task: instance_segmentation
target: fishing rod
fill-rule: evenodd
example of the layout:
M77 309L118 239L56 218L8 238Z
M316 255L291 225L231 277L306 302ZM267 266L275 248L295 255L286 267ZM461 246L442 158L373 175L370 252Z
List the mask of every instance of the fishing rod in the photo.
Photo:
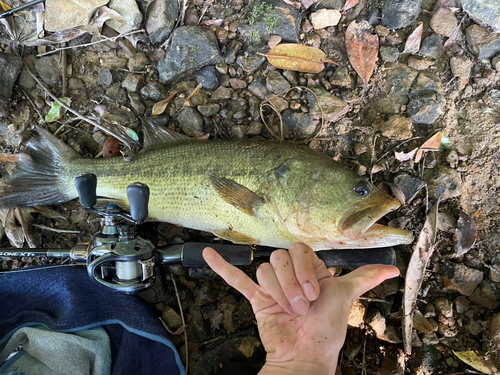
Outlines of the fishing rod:
M5 18L6 18L13 15L18 12L22 11L35 5L43 2L46 0L35 0L30 2L29 2L18 7L7 10L4 12L0 14L0 19Z
M249 265L255 260L268 260L273 251L254 251L251 246L226 244L189 242L161 247L156 247L148 240L137 236L137 227L148 218L149 189L147 185L140 183L129 184L126 191L130 207L130 214L113 203L104 208L96 208L97 196L97 177L93 174L85 174L75 178L75 185L78 192L80 203L87 211L101 215L101 228L93 237L93 242L78 243L70 249L0 249L0 258L25 257L44 257L69 259L75 263L85 265L90 278L100 284L120 292L135 293L150 287L155 283L157 264L181 264L187 267L202 267L207 266L202 254L204 248L211 247L219 253L229 263L238 266ZM333 250L316 252L319 258L324 261L327 267L356 268L369 264L385 264L396 265L396 255L393 248L378 248L380 249Z

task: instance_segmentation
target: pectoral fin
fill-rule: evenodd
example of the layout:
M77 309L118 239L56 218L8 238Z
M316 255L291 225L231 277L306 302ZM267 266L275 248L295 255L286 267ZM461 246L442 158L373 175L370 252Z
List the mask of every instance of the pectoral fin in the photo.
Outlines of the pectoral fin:
M235 207L246 214L257 217L258 208L264 203L263 199L251 190L233 180L213 175L208 175L208 178L214 188L223 200Z
M212 233L218 237L232 242L238 244L255 244L257 241L251 237L248 236L241 233L229 230L225 231L212 231Z

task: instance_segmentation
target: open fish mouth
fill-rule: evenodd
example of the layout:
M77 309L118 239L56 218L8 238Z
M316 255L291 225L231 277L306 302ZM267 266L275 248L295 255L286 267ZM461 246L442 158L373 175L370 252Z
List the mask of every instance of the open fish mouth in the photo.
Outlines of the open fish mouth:
M340 231L346 238L352 241L361 242L365 245L375 247L396 245L399 244L407 244L413 242L413 237L409 231L390 227L375 223L388 213L398 208L400 205L399 201L395 199L391 199L384 204L367 207L357 210L346 217L340 224Z

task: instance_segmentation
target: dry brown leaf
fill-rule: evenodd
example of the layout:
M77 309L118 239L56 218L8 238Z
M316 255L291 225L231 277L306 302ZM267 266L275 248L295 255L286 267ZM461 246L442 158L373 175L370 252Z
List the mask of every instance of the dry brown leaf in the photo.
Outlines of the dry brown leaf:
M33 231L33 218L31 214L34 210L30 208L16 208L14 212L15 217L20 224L24 233L24 237L27 243L30 248L35 248L39 247L40 243L40 239L37 233Z
M185 106L191 106L191 104L190 100L199 90L202 86L202 83L199 83L196 87L191 93L184 101L182 105Z
M423 29L423 23L419 21L419 24L407 39L403 53L404 54L412 54L417 53L420 49L422 35Z
M21 226L19 226L15 219L15 209L0 209L0 220L5 230L5 234L6 234L9 241L12 246L18 248L22 248L24 243L24 231Z
M359 22L354 21L350 23L346 31L345 40L347 52L350 63L361 78L366 86L374 70L378 54L379 46L379 39L376 34L372 34L373 28L365 19Z
M358 4L359 0L347 0L343 8L343 12L344 12L354 7Z
M421 150L428 151L436 151L440 150L442 138L442 131L439 131L435 134L424 143L420 148Z
M298 44L281 44L271 49L267 54L263 55L266 56L270 64L277 68L309 73L320 73L324 68L324 63L327 62L336 64L336 63L328 59L325 53L318 48L306 46Z
M476 370L482 373L487 374L497 374L500 370L500 364L493 353L490 355L483 351L467 351L455 352L454 350L454 354L462 361Z
M117 139L113 137L109 137L106 141L103 146L103 158L115 157L121 155L119 146L121 142Z
M405 288L403 304L403 310L404 314L403 323L403 342L406 355L410 355L412 347L413 313L425 274L426 268L434 250L438 210L438 202L430 210L413 251L408 267L405 279Z
M177 91L172 92L167 98L164 99L159 102L155 103L152 109L152 115L155 116L162 114L165 110L167 106L170 101L177 93Z
M190 137L199 140L205 140L209 139L210 135L209 133L205 133L200 131L192 131L188 133L189 138Z
M316 0L300 0L300 1L305 9L307 9L312 5L318 1Z
M454 242L455 254L459 256L467 253L474 244L476 240L478 232L477 231L477 226L474 219L472 218L464 212L461 212L459 219L457 223L458 228L454 233Z
M230 78L229 81L230 84L233 89L243 89L247 87L246 82L240 79L234 78Z
M395 156L398 161L402 162L410 160L414 157L418 150L418 148L416 148L411 151L407 153L401 152L395 152Z

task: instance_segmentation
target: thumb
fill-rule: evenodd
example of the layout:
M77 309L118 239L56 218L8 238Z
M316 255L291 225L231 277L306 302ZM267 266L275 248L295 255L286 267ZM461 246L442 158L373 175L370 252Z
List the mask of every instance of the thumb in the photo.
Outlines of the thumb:
M387 279L396 277L400 275L399 269L397 267L388 265L368 265L359 268L342 277L344 282L351 284L351 289L353 294L352 299L354 300L363 294L372 289Z

